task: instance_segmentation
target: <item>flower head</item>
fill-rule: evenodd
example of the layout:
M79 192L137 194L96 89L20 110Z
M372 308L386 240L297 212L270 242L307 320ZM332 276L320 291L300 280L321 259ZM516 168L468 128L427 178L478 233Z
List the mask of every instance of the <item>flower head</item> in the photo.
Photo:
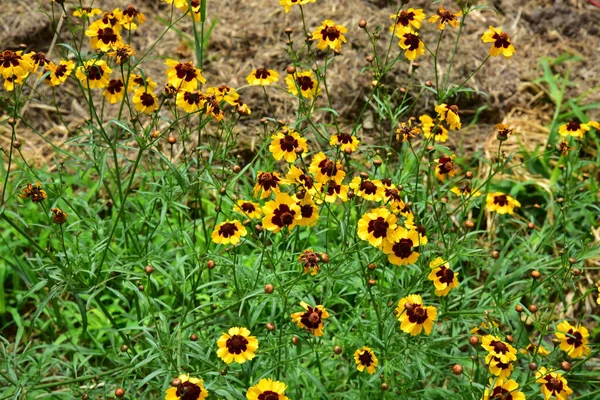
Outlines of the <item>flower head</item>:
M347 133L339 133L341 134L332 135L330 138L330 145L337 146L343 151L347 154L349 154L357 150L360 142L356 136L351 135Z
M493 375L497 376L502 379L508 378L514 369L514 365L509 362L502 362L500 358L495 356L489 353L486 357L485 361L488 366L490 371Z
M285 391L287 387L285 383L267 378L268 379L261 379L256 385L249 388L246 394L246 398L249 400L288 400L288 396L285 396Z
M178 376L181 383L176 387L172 387L166 390L165 400L204 400L208 396L208 392L204 387L202 379L194 378L186 374Z
M47 198L47 194L41 187L40 182L38 182L34 185L30 183L22 190L22 193L18 196L23 199L30 198L33 203L38 203L42 201Z
M288 13L294 5L301 5L315 2L317 0L279 0L279 4L283 6L284 8L285 13Z
M169 84L178 89L194 91L198 87L198 83L203 84L207 81L202 75L202 73L200 69L194 67L191 61L182 63L172 59L166 59L165 64L170 67L166 71L167 78Z
M158 103L158 99L151 89L147 88L141 87L136 90L132 98L132 101L136 110L143 113L150 114L157 110L159 105Z
M407 59L412 61L417 59L420 56L424 54L425 50L425 46L419 37L416 31L409 30L404 32L399 36L401 40L397 43L401 49L405 50L404 54Z
M211 236L213 242L219 244L231 244L235 245L240 241L242 237L247 235L247 231L245 227L237 220L228 220L215 226Z
M399 37L405 32L414 29L420 29L422 21L424 20L426 16L422 9L417 9L409 8L406 10L401 10L398 14L394 14L390 15L390 19L394 19L394 24L390 27L390 31L395 33Z
M416 262L420 255L416 250L417 247L425 244L425 240L416 229L407 229L399 225L394 232L395 238L392 240L385 240L383 243L383 252L388 256L388 260L391 264L398 265L406 265L413 264Z
M318 337L323 335L324 319L329 318L329 315L324 306L320 305L313 307L302 301L299 305L306 311L303 311L291 314L292 321L298 325L301 328L305 329L313 335Z
M439 120L447 122L451 130L456 130L461 129L462 125L461 124L460 117L458 113L458 107L455 105L448 105L443 103L436 106L435 110L438 114Z
M586 327L581 325L572 326L568 321L563 321L558 324L555 334L556 338L560 341L560 349L566 352L572 358L577 358L588 355L591 349L587 346L589 333Z
M498 337L491 335L485 335L482 339L482 347L490 354L494 357L496 357L501 361L499 362L508 363L516 360L517 350L512 346L510 344L500 340Z
M301 96L308 99L312 99L320 95L321 91L312 71L305 71L301 72L296 72L292 74L288 74L285 80L288 87L288 91L292 94L296 96L302 95Z
M341 169L343 168L341 163L331 160L324 153L320 152L313 156L313 158L309 167L309 172L313 174L317 182L321 183L325 183L331 180L339 182L344 178L345 172Z
M455 28L456 28L460 25L460 21L457 19L463 15L461 11L453 14L452 12L448 10L443 7L440 7L437 13L431 16L428 21L431 23L436 23L439 30L444 30L446 26L446 23Z
M299 206L300 210L301 219L297 221L297 224L301 226L315 226L319 218L319 209L314 203L310 194L304 193L301 199L298 200L297 205Z
M578 120L573 120L560 126L558 131L560 135L564 137L571 136L582 138L585 133L589 131L590 127L588 124L582 123Z
M434 161L437 163L435 167L435 174L438 179L443 182L446 177L451 177L455 176L456 172L456 167L453 161L455 156L453 155L449 157L447 156L441 157Z
M24 56L22 51L3 50L0 54L0 74L6 79L15 76L18 78L25 78L33 69L33 61L29 56Z
M69 215L58 208L51 208L51 210L50 210L53 214L53 220L55 224L61 225L66 222L68 216Z
M82 8L78 8L73 11L72 15L76 17L83 18L90 18L96 15L102 14L102 10L98 8L86 7L80 7Z
M521 206L520 202L510 196L500 192L493 193L488 193L486 201L486 209L491 212L497 212L500 214L505 214L507 213L511 215L514 213L514 209Z
M247 217L247 218L256 219L260 218L262 216L262 212L260 204L249 201L243 200L238 200L236 204L233 209L233 211L237 212Z
M230 364L234 362L241 364L253 359L255 357L255 353L259 346L256 337L252 336L250 331L244 327L232 327L217 340L218 349L217 354L226 364Z
M255 86L267 86L278 81L279 75L277 71L264 68L259 68L254 70L248 75L246 79L249 84Z
M104 60L88 60L83 62L83 65L77 68L76 75L85 89L89 88L92 89L99 88L99 89L107 87L109 83L109 78L112 70Z
M364 214L358 222L358 235L360 239L367 241L374 247L379 247L386 243L392 243L396 241L398 235L397 226L397 217L384 207L380 207L372 210Z
M541 367L536 373L536 382L541 384L541 391L544 396L545 400L547 400L553 397L558 400L567 400L569 396L573 393L572 389L568 385L567 381L559 372L548 372L545 367Z
M106 88L103 92L104 96L110 104L114 104L118 102L122 101L125 92L124 88L124 84L121 79L112 79Z
M132 5L129 5L126 9L122 11L122 18L121 23L124 28L128 30L134 30L139 26L135 23L143 24L145 21L145 16L140 12Z
M137 53L133 49L129 44L123 44L114 51L108 53L108 56L115 58L117 66L118 65L126 64L129 60L133 56Z
M457 288L459 284L457 277L459 274L451 269L449 263L445 261L440 257L430 261L429 266L432 270L428 277L434 284L435 288L435 294L438 296L446 296L452 288Z
M484 394L482 400L525 400L526 398L524 394L518 390L518 383L512 379L508 380L504 378L499 378L495 380L491 378L490 381L490 385L494 384L490 389L485 388Z
M481 40L485 43L492 43L492 46L490 47L489 54L494 57L502 54L505 58L509 58L515 53L515 49L508 34L504 32L499 28L495 28L489 25L489 30L484 33Z
M269 197L271 193L279 193L281 184L285 183L285 181L281 179L278 172L263 172L259 171L258 174L256 183L253 190L255 198L260 192L261 194L260 198L263 199Z
M448 141L448 130L443 126L441 122L435 123L433 119L427 115L423 115L419 117L421 124L421 129L425 138L429 140L432 136L436 142L442 143Z
M262 209L264 216L262 222L263 228L274 232L275 233L279 232L282 228L287 227L289 231L296 226L302 218L301 209L297 202L297 200L285 193L277 193L275 200L267 202Z
M418 127L412 127L412 123L409 119L409 123L401 122L396 130L396 138L398 141L405 142L409 141L417 136L421 132Z
M401 330L413 336L419 335L424 330L425 334L429 335L433 329L434 323L437 317L437 311L435 307L431 306L424 306L421 296L413 294L406 296L400 300L396 309L397 318L401 324Z
M312 33L312 40L318 41L317 46L318 49L323 50L329 48L340 51L342 44L348 42L344 35L347 31L347 30L344 26L335 24L333 20L324 20L321 25Z
M204 109L206 105L206 97L201 91L197 90L181 90L177 92L176 99L176 105L188 113L194 113Z
M454 186L450 191L455 194L459 196L466 197L477 197L481 196L482 193L478 190L474 189L469 182L463 182L458 186Z
M381 182L377 180L364 179L360 177L355 177L349 185L356 195L365 199L369 201L379 201L383 200L385 193L385 189Z
M320 271L320 267L319 263L321 260L318 254L313 251L312 249L308 249L303 251L298 258L303 267L305 273L311 273L311 275L316 275Z
M363 347L355 351L354 356L355 361L357 365L357 370L361 372L365 370L372 375L375 371L377 367L378 363L377 358L372 350L368 346L363 346Z
M299 133L290 128L284 126L280 131L271 137L272 140L269 149L275 159L280 160L284 159L287 163L292 163L297 159L298 155L308 151L307 142L306 138L302 137Z
M239 106L239 95L234 88L230 87L226 85L221 85L217 87L210 87L206 89L207 95L212 96L219 102L224 101L232 106Z
M46 83L51 86L57 86L66 81L66 80L71 74L75 67L75 62L68 60L60 60L59 64L57 65L51 62L45 66L45 70L50 72L45 78Z
M123 45L122 38L119 32L119 30L112 26L108 26L103 24L97 24L93 23L85 32L86 36L90 37L91 46L96 50L103 52L107 52L111 50L115 50Z

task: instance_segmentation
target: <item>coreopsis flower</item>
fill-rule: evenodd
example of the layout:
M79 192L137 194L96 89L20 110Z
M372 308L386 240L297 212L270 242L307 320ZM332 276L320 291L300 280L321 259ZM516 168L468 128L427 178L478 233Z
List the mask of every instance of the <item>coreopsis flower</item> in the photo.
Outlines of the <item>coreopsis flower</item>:
M33 69L33 62L29 56L24 56L22 51L3 50L0 54L0 73L5 79L12 78L13 80L25 78Z
M495 126L497 130L497 139L501 141L503 141L507 140L509 136L513 134L513 129L507 124L496 124Z
M202 379L191 377L187 374L183 374L177 378L182 382L176 387L172 387L166 390L165 400L186 400L190 399L199 400L204 400L208 396L208 392L204 387Z
M259 193L261 194L260 198L264 199L270 196L271 193L280 193L280 185L285 183L285 181L281 179L278 172L263 172L259 171L258 174L256 183L253 190L255 198Z
M398 265L406 265L413 264L416 262L420 255L416 250L417 247L425 244L423 238L416 229L407 229L399 225L394 233L395 238L392 240L385 240L383 243L383 250L384 254L388 255L388 260L391 264Z
M179 90L194 90L198 87L198 83L203 84L207 81L202 75L201 69L195 68L191 61L182 63L172 59L167 59L164 64L170 67L166 71L168 82L170 84Z
M279 4L283 6L285 11L283 12L288 13L294 5L301 5L315 2L317 0L279 0Z
M330 159L323 153L319 152L313 156L313 158L309 167L309 172L313 174L317 182L321 183L325 183L332 180L339 182L344 178L345 174L342 168L342 164Z
M323 335L324 319L329 318L329 314L323 305L318 305L313 307L302 301L299 305L306 311L303 311L291 314L292 321L297 324L301 328L306 329L307 331L315 336L319 337Z
M211 116L212 117L218 122L222 121L224 118L224 113L219 104L219 103L214 96L210 96L206 97L206 114Z
M515 53L515 49L511 41L510 36L499 28L495 28L489 25L489 30L484 33L481 40L485 43L492 43L489 52L490 56L499 56L501 53L505 58L509 58Z
M573 120L569 122L560 126L558 132L562 137L572 136L576 137L581 138L583 137L585 133L589 131L590 127L588 124L582 123L578 120Z
M573 392L569 386L567 381L563 376L563 375L557 372L548 372L545 367L541 367L536 373L536 382L541 384L541 391L545 400L547 400L553 397L558 400L568 400L568 398Z
M526 348L519 350L523 354L537 354L541 356L548 356L550 353L544 346L531 343L529 344L528 344Z
M259 346L258 341L246 327L232 327L217 340L218 349L217 354L226 364L230 364L234 362L241 364L253 359L255 357L255 353Z
M104 60L88 60L84 61L83 65L78 67L76 71L76 76L80 81L84 88L97 89L101 89L107 87L109 83L110 74L112 73L112 69L107 64Z
M437 23L437 29L444 30L446 26L446 23L455 28L456 28L461 24L458 18L462 16L462 11L453 14L452 12L448 10L443 7L440 7L437 13L431 16L428 20L431 23Z
M303 198L298 200L297 204L300 208L301 219L296 222L300 226L313 226L317 223L319 216L319 208L316 206L311 197L308 193L304 193Z
M525 400L526 398L524 394L518 390L518 383L512 379L508 380L501 378L494 380L492 377L489 384L494 386L493 387L485 389L484 394L481 400L493 400L497 399L508 400Z
M372 375L375 371L377 367L378 363L377 358L372 350L368 346L364 346L354 352L354 358L357 365L357 370L361 372L365 370Z
M285 383L267 378L268 379L261 379L258 384L249 388L246 394L246 398L249 400L289 400L287 396L285 396L285 391L287 387Z
M90 37L90 44L96 51L107 52L111 50L115 50L123 45L122 39L119 31L111 26L92 24L85 32L86 36Z
M15 88L15 84L22 85L23 85L24 81L26 77L19 77L15 75L11 75L13 76L6 77L5 76L3 85L5 89L5 90L9 92L14 90Z
M34 185L30 183L22 190L22 193L18 196L23 199L30 198L33 203L38 203L42 201L47 198L47 194L41 187L40 181Z
M600 129L600 122L591 120L587 123L590 127L596 129L594 130L599 131Z
M435 288L435 294L438 296L447 296L451 289L458 287L459 283L457 278L459 274L451 269L449 263L445 261L440 257L437 257L429 263L429 266L432 270L428 277L434 284Z
M437 317L437 309L432 306L424 306L423 301L420 295L411 294L405 297L400 300L396 309L396 314L397 318L401 324L401 330L413 336L419 335L423 330L427 336L429 335L433 329L434 323Z
M420 56L424 54L425 50L425 46L419 37L416 31L409 30L401 33L400 38L398 44L401 49L405 50L404 54L407 59L412 61L417 59Z
M135 74L131 74L129 78L128 86L129 90L134 90L137 88L145 88L150 91L154 91L157 87L157 83L153 81L150 77Z
M320 204L324 201L330 203L336 202L338 198L344 202L348 201L348 194L349 186L343 184L343 178L346 174L341 170L337 178L332 178L328 180L321 182L315 183L315 186L317 194L316 202Z
M564 321L558 324L555 334L556 338L560 341L560 349L564 351L572 358L578 358L583 356L587 356L590 352L590 348L587 346L589 333L586 327L581 325L572 326L568 321Z
M45 53L43 52L32 52L25 56L27 57L31 60L32 64L32 68L31 72L36 73L39 67L43 67L49 64L50 60L47 58Z
M75 63L72 61L62 59L64 60L60 60L59 64L57 65L51 62L45 66L45 70L50 72L45 78L46 83L51 86L57 86L66 81L66 80L71 74L75 67Z
M206 98L202 92L198 90L193 90L189 91L185 90L181 90L177 93L176 100L176 105L182 109L187 113L194 113L204 109L206 102Z
M350 134L346 133L339 133L341 134L331 135L329 145L340 147L339 148L343 151L348 154L349 154L357 150L360 142L356 137Z
M441 157L434 161L437 163L435 167L435 174L438 179L443 182L446 177L451 177L455 176L456 172L456 168L453 160L455 156L453 155L449 157L447 156Z
M303 251L298 258L299 262L303 265L304 273L309 273L314 276L320 271L320 267L319 263L321 260L318 254L313 251L312 249L308 249Z
M321 91L312 71L305 71L301 72L296 72L292 74L288 74L285 80L288 87L288 91L293 95L297 96L301 93L301 96L305 98L312 99L320 95Z
M251 110L247 104L238 99L238 100L235 101L238 113L241 114L245 115L249 115L251 114Z
M124 85L121 79L111 79L107 87L103 92L104 96L110 104L114 104L118 102L122 101L125 92Z
M491 335L486 335L482 337L482 347L490 354L494 357L498 357L502 363L508 363L517 360L517 350L510 344L500 340L498 337Z
M143 113L150 114L157 110L159 105L158 103L158 99L154 93L151 90L141 87L135 91L133 96L132 101L136 110Z
M125 64L129 61L130 57L134 56L137 53L133 49L129 44L121 44L115 51L107 53L107 56L114 57L117 65Z
M439 120L447 122L451 130L456 130L461 129L462 125L461 124L458 107L455 105L448 105L443 103L436 106L435 110L438 114Z
M358 235L360 239L367 241L374 247L379 247L386 243L392 243L396 241L398 234L397 217L384 207L380 207L372 210L364 214L358 222Z
M383 200L385 194L385 190L383 184L378 180L364 179L360 177L355 177L349 185L352 190L353 188L355 195L356 195L365 199L369 201L379 201Z
M311 196L315 194L316 192L315 184L312 176L307 173L303 170L293 165L291 165L286 175L286 179L288 183L298 185Z
M487 354L485 361L488 366L491 373L501 379L504 379L508 378L514 369L514 365L508 362L504 363L499 359L501 358L491 355L493 354Z
M135 21L140 25L145 22L145 16L140 12L132 5L130 5L122 11L122 15L121 24L125 29L130 30L135 30L138 26Z
M318 41L317 46L318 49L323 50L329 48L340 51L342 44L348 42L344 35L348 30L343 25L336 25L334 21L330 20L324 20L321 25L312 33L312 40Z
M233 211L240 213L249 218L253 219L257 219L263 216L262 212L261 207L258 203L255 203L250 201L242 200L238 200L235 206L234 205Z
M477 197L481 196L482 193L478 190L473 188L469 182L462 182L460 186L454 186L450 191L455 194L459 196L466 197Z
M121 21L123 16L119 8L115 8L112 12L104 12L101 18L93 22L89 27L95 29L98 27L110 27L115 31L120 32L122 29Z
M496 192L494 193L488 193L486 200L486 209L491 212L497 212L500 214L508 214L512 215L514 213L514 209L521 206L520 202L510 196L500 192Z
M575 150L575 147L570 146L568 141L563 138L560 143L557 144L556 148L560 155L566 157L570 151Z
M240 242L241 238L247 235L247 231L240 221L236 220L227 220L217 225L216 225L211 235L211 238L214 243L221 244L232 244L234 245Z
M230 87L226 85L221 85L217 87L210 87L206 89L206 93L210 96L214 96L218 102L224 101L232 106L239 106L239 95L234 88Z
M168 4L172 4L177 8L185 12L188 10L188 0L163 0Z
M284 126L281 130L271 137L272 140L269 149L276 161L284 159L284 160L289 163L295 162L299 154L304 153L308 150L306 138L302 137L299 133L290 128Z
M421 115L419 119L421 123L421 129L425 138L429 140L432 136L436 142L442 143L448 141L448 130L443 126L441 122L436 124L430 116L426 115Z
M66 222L68 216L69 215L61 210L62 209L56 208L51 208L51 210L50 210L53 214L52 216L54 223L60 225Z
M276 83L279 79L279 75L277 71L264 68L259 68L252 71L246 78L249 85L258 86L267 86L272 83Z
M401 10L398 14L394 14L390 15L390 19L394 19L394 24L390 26L390 31L395 33L399 38L404 32L416 29L420 29L422 21L426 18L426 16L422 9L417 9L409 8L406 10Z
M98 8L86 7L80 7L82 8L78 8L73 11L72 15L76 17L83 18L90 18L96 15L102 14L102 10Z
M409 141L416 137L421 131L418 127L412 127L412 123L409 119L408 123L401 122L396 130L396 138L398 141L405 142Z
M287 227L289 231L294 228L302 218L300 206L297 205L297 200L285 193L277 193L275 200L267 202L262 208L264 215L262 222L263 228L273 232L278 233L282 228Z

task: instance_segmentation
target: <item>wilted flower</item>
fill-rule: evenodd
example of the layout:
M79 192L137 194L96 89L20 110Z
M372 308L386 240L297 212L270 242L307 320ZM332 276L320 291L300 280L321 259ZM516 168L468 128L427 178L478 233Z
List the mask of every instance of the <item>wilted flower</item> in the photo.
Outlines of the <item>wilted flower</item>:
M19 197L23 199L30 198L33 203L38 203L42 201L47 198L47 194L41 187L40 182L38 182L34 185L29 183L23 190Z
M440 120L447 122L451 130L456 130L461 129L461 124L458 107L455 105L448 105L443 103L436 106L435 110L438 114Z

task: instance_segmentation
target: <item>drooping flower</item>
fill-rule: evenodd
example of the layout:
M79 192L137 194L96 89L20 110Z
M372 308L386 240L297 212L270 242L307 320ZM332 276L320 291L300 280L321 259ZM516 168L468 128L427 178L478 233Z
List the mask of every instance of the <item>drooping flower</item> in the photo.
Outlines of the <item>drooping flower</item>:
M494 357L499 358L500 362L507 363L514 361L518 358L516 356L517 350L510 344L500 340L498 337L491 335L486 335L482 337L482 347L490 354Z
M83 65L78 67L76 71L76 75L85 89L89 88L92 89L101 89L107 87L109 83L109 78L112 70L104 60L97 60L92 60L84 61Z
M273 193L280 193L280 185L285 183L285 181L281 179L278 172L263 172L259 171L258 174L256 183L253 190L254 195L256 198L260 192L260 198L264 199L268 197Z
M239 95L234 88L230 87L226 85L221 85L217 87L210 87L205 90L207 94L215 97L218 102L224 101L230 105L235 107L239 106Z
M238 200L235 206L234 205L233 211L237 212L247 217L247 218L256 219L261 218L262 214L261 206L257 203L249 201L243 200Z
M438 257L429 263L429 266L432 270L428 277L434 284L435 288L435 294L438 296L447 296L451 289L459 287L459 283L457 278L459 274L451 269L449 263L445 261L440 257Z
M201 69L195 68L191 61L182 63L172 59L166 59L165 64L170 67L166 71L168 82L170 84L177 89L193 91L198 88L198 83L203 84L207 81L203 76Z
M397 318L401 324L401 330L413 336L419 335L424 330L425 334L429 335L432 331L437 315L437 311L435 307L431 306L424 306L422 299L420 295L411 294L405 297L400 300L396 309Z
M451 177L455 176L456 172L456 168L453 160L455 156L454 155L450 156L444 156L434 161L437 163L435 167L435 174L438 179L443 182L446 177Z
M145 21L145 16L140 12L132 5L129 5L126 9L122 11L122 18L121 23L124 28L128 30L133 30L137 29L138 25L136 24L143 24Z
M69 215L61 210L62 209L56 208L51 208L51 210L50 210L53 214L52 218L53 218L54 223L61 225L66 222L68 216Z
M400 40L398 44L401 49L405 50L404 54L407 59L412 61L417 59L420 56L424 54L425 50L425 45L419 37L418 32L409 30L404 32L400 36Z
M279 79L279 75L277 71L269 69L263 68L259 68L254 70L248 75L246 79L249 84L255 86L267 86L273 83L276 83Z
M289 163L293 163L297 159L298 155L308 151L307 142L306 138L302 137L299 133L292 129L284 126L281 130L271 137L272 140L269 149L273 156L277 160L284 160Z
M431 117L427 115L423 115L419 117L421 124L421 129L425 138L429 140L432 136L436 142L442 143L448 141L448 130L443 126L441 122L435 123Z
M355 351L354 356L355 361L357 365L357 370L361 372L365 370L372 375L375 371L377 367L378 363L377 357L371 349L367 346L363 346L363 347Z
M489 54L494 57L502 54L505 58L509 58L515 53L515 49L508 34L504 32L499 28L495 28L489 25L489 30L484 33L481 40L485 43L492 43L492 46L490 47Z
M536 373L536 382L541 384L541 390L545 400L549 400L552 396L557 400L568 400L568 398L573 392L569 386L567 381L563 376L563 375L557 372L548 372L545 367L541 367Z
M482 400L525 400L526 398L524 394L518 390L518 383L512 379L508 380L501 378L496 379L490 378L490 385L494 385L488 389L486 388L483 395Z
M589 355L590 349L588 345L587 346L589 333L586 327L581 325L572 326L568 321L563 321L558 324L555 334L556 338L560 341L560 349L564 351L572 358L577 358Z
M211 236L213 242L219 244L231 244L236 245L241 239L241 237L247 236L247 231L240 221L236 220L228 220L215 226Z
M578 120L573 120L560 126L558 131L560 135L564 137L571 136L582 138L585 133L589 131L590 127L588 124L582 123Z
M297 200L285 193L277 193L275 200L267 202L262 209L264 216L262 222L263 228L273 232L278 233L282 228L287 227L289 231L295 227L302 218L301 210L297 203Z
M246 327L232 327L217 340L218 349L216 354L227 364L235 363L242 364L252 359L255 357L255 353L259 346L258 341Z
M330 20L324 20L321 25L312 33L312 38L314 41L318 41L317 46L318 49L323 50L329 48L340 51L342 44L348 42L344 35L348 30L343 25L336 25L334 21Z
M133 56L137 53L133 49L129 44L122 44L114 51L107 53L109 57L114 57L117 65L121 65L126 64L129 60Z
M435 110L438 114L439 120L447 122L451 130L456 130L461 129L462 125L461 124L458 107L455 105L448 105L443 103L436 106Z
M456 28L461 24L458 18L462 16L462 11L453 14L452 12L448 10L443 7L440 7L437 13L431 16L428 21L431 23L437 23L437 29L444 30L446 26L446 23L455 28Z
M318 337L323 335L324 319L329 318L329 314L323 305L318 305L313 307L302 301L299 305L306 311L303 311L291 314L292 321L297 324L301 328L306 329L310 333Z
M319 263L321 260L318 254L313 251L312 249L308 249L303 251L298 258L298 260L302 265L305 273L309 273L314 276L320 271L320 265Z
M268 379L261 379L257 385L250 387L246 394L246 398L249 400L289 400L285 393L287 386L285 383L267 378Z
M41 202L47 198L46 192L41 187L40 181L35 184L28 183L19 196L21 199L30 198L33 203L37 203Z
M303 98L312 99L318 96L321 92L319 87L318 82L314 77L313 71L304 71L302 72L296 72L292 74L288 74L285 80L288 87L288 91L293 95L298 96L300 93Z
M511 215L514 213L514 209L521 206L520 202L510 196L500 192L493 193L488 193L486 200L486 209L491 212L497 212L500 214L505 214L507 213Z
M206 114L210 116L216 120L218 122L222 121L224 118L224 113L219 104L219 103L214 96L210 96L206 97Z
M390 26L390 31L395 33L399 37L405 32L414 29L420 29L422 21L426 18L426 16L422 9L417 9L409 8L406 10L401 10L398 14L394 14L390 15L390 19L394 19L394 24Z
M208 396L208 392L204 387L202 379L191 377L187 374L185 374L178 377L181 383L176 387L172 387L166 390L165 400L204 400Z
M391 264L398 265L406 265L413 264L416 262L420 255L416 250L418 246L425 244L423 239L416 229L407 229L401 226L398 226L393 235L396 237L392 240L385 240L383 243L383 250L384 254L388 255L388 260Z
M360 142L356 136L345 133L339 133L341 134L331 135L329 144L333 146L338 146L341 150L348 154L349 154L357 150Z
M364 214L358 222L358 235L360 239L367 241L374 247L379 247L386 243L392 243L396 241L398 234L403 232L397 230L397 217L384 207L380 207L372 210Z

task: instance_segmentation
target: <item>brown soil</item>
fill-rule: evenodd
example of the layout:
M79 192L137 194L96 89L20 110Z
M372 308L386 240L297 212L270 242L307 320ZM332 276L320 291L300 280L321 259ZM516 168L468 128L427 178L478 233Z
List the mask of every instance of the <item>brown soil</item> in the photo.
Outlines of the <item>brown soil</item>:
M573 84L567 95L573 97L586 93L582 103L600 102L600 92L589 89L598 87L600 76L597 45L600 34L600 9L585 1L497 0L490 3L499 11L483 10L469 14L452 72L452 81L460 82L476 68L486 56L488 47L479 40L488 25L499 26L511 34L518 52L509 60L499 57L490 60L468 85L483 94L455 98L467 123L450 143L462 143L468 151L479 150L486 144L495 147L489 138L494 124L504 121L514 124L519 141L532 148L545 141L553 108L545 87L534 82L540 75L538 60L543 57L556 57L566 53L583 56L583 61L556 65L556 73L570 72ZM250 0L238 2L209 2L208 16L217 23L211 36L203 74L211 85L227 84L236 87L245 86L245 77L253 68L264 66L278 70L283 79L289 59L286 53L284 28L292 26L297 43L301 40L302 23L297 7L286 15L276 0L265 1ZM361 75L360 71L366 64L364 57L370 54L368 38L357 25L358 19L367 18L371 30L382 24L382 42L387 44L389 19L395 8L382 0L318 0L305 6L306 23L311 31L324 19L331 19L348 27L348 44L344 46L342 55L333 62L328 79L333 106L340 113L342 125L347 127L354 121L365 102L372 78L368 72ZM68 138L69 132L88 117L85 104L80 102L75 83L64 85L57 93L58 105L68 129L61 126L56 109L51 105L52 91L43 84L36 88L40 101L29 102L24 118L48 140L59 146ZM53 38L49 18L24 1L16 1L0 15L0 42L6 48L17 48L23 42L27 50L48 51ZM158 19L168 19L171 7L161 2L139 0L134 4L147 16L147 21L133 36L132 43L139 55L144 53L164 31L166 25ZM395 71L382 82L390 88L407 87L410 93L418 93L425 81L434 79L431 59L423 57L412 87L408 78L408 65L399 63ZM23 152L35 165L46 165L56 154L42 138L20 123L17 137L23 144ZM242 98L252 107L253 114L237 128L243 132L242 141L247 143L259 130L259 119L267 114L262 91L256 88L241 89ZM187 39L170 30L154 50L153 55L191 60L194 56ZM294 103L282 92L270 91L278 118L291 120ZM163 81L165 67L161 58L152 58L143 66L145 74L159 82ZM444 69L457 31L449 30L441 46L440 66ZM425 23L421 33L426 43L435 43L438 34L433 24ZM413 113L433 112L434 100L424 95ZM429 0L410 1L410 6L424 9L429 16L437 9ZM129 5L116 0L104 0L93 3L106 10ZM0 123L0 145L6 146L10 139L5 121ZM191 39L191 23L187 18L177 26ZM476 125L467 126L478 108L485 107ZM56 60L61 49L55 46L49 58ZM360 134L366 138L377 133L365 128ZM453 2L442 0L441 5L454 9ZM62 38L70 37L63 24ZM0 122L8 117L0 115Z

